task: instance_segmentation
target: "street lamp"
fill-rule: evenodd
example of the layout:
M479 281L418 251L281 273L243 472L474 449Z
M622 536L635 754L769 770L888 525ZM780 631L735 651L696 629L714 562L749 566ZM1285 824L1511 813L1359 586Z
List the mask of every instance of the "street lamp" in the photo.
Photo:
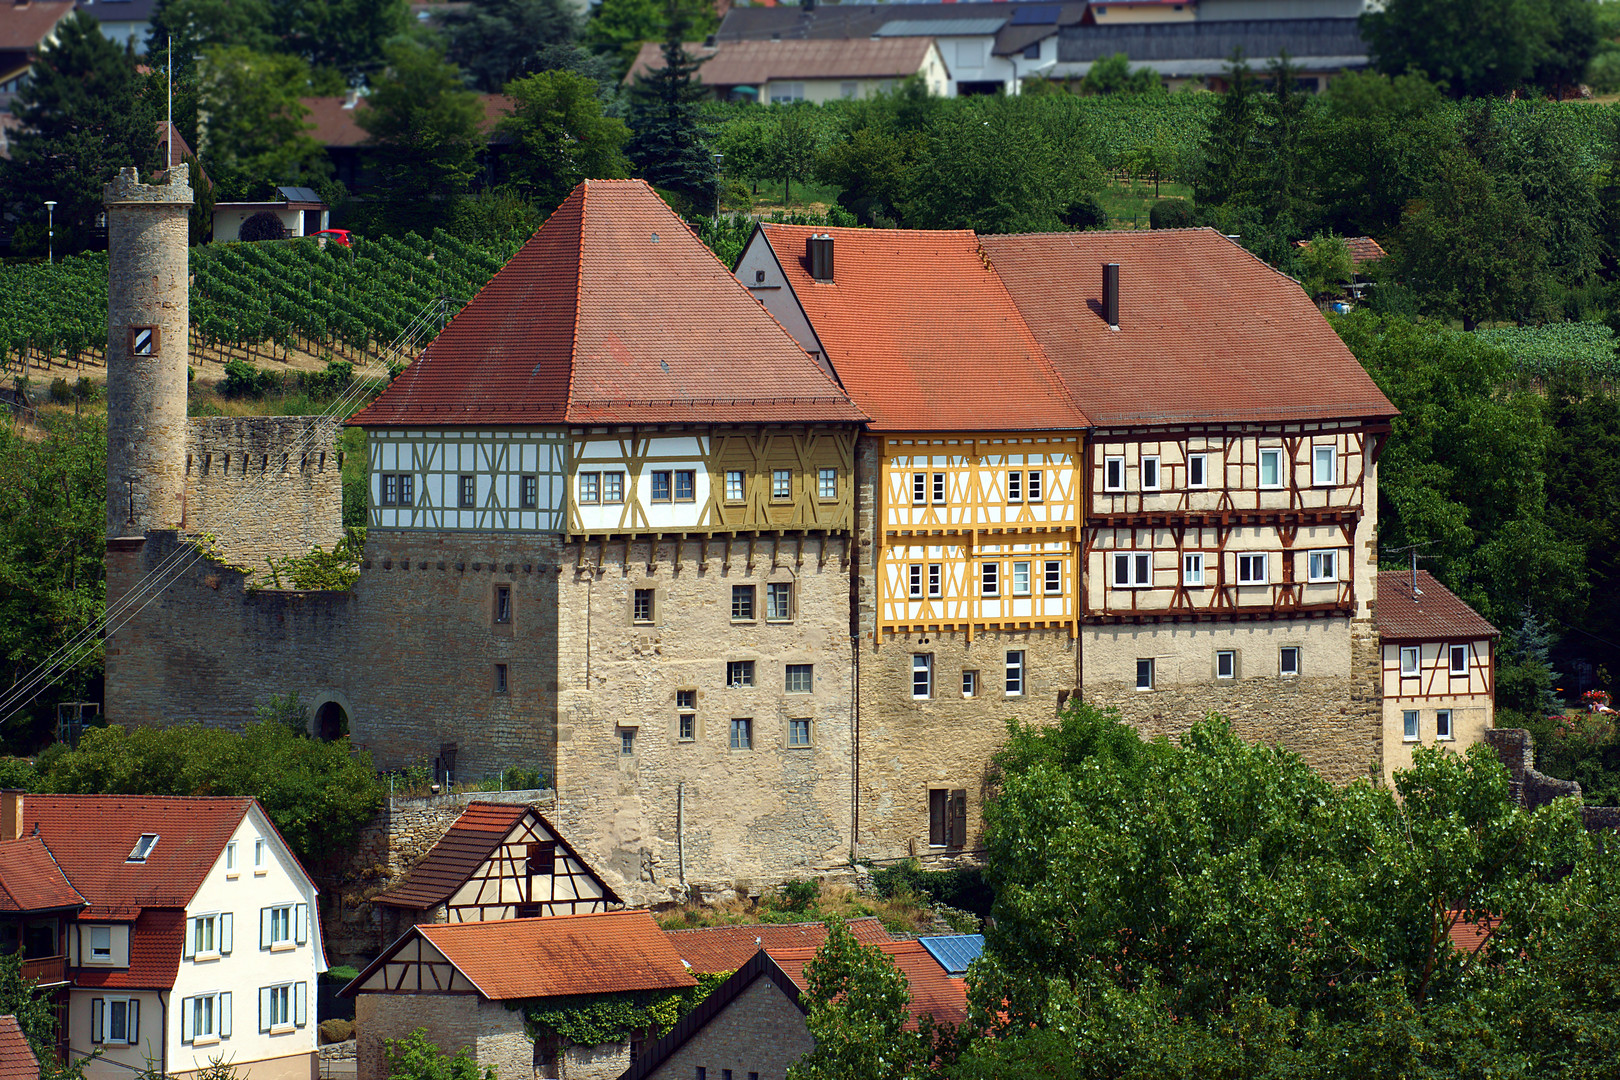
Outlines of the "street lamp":
M44 204L48 211L48 263L54 263L54 208L57 203L53 200L46 200Z
M712 156L716 167L714 217L717 223L720 209L721 179L721 164L725 155L713 152Z

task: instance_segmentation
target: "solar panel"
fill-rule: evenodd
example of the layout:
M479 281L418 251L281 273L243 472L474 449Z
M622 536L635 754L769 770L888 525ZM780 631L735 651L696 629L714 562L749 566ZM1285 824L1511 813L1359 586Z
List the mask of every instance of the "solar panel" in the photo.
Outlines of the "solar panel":
M918 940L936 960L950 977L963 977L969 966L983 951L984 938L982 934L966 935L949 935L922 937Z
M1058 22L1060 10L1058 6L1024 6L1018 8L1009 24L1015 26L1054 25Z

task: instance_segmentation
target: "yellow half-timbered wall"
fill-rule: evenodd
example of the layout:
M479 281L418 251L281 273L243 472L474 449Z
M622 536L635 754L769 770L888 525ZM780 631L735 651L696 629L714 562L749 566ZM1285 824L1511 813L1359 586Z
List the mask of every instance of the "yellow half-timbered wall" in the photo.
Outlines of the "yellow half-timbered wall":
M1392 782L1395 770L1411 768L1414 749L1419 746L1440 746L1464 752L1494 724L1494 641L1463 636L1447 640L1385 640L1381 643L1382 662L1384 745L1384 769L1386 781Z

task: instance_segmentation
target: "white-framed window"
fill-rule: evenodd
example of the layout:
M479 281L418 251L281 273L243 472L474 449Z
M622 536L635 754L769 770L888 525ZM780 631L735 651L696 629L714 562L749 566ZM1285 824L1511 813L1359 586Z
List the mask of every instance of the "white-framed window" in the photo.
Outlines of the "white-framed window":
M208 1043L231 1038L231 994L227 992L215 992L182 999L180 1011L182 1028L181 1041L185 1043Z
M792 499L792 474L790 469L772 469L772 502L786 502Z
M1011 580L1012 596L1027 596L1031 594L1031 563L1023 561L1016 561L1011 564Z
M1024 695L1025 679L1025 652L1021 650L1008 650L1005 656L1005 696L1020 696Z
M743 470L726 470L725 475L725 499L729 502L743 502L745 498L745 475Z
M135 998L92 998L91 1003L91 1042L96 1044L135 1045L140 1042L139 1027L140 1001Z
M1402 677L1415 677L1419 675L1419 669L1420 651L1418 647L1408 646L1401 646L1400 651L1400 673Z
M923 575L924 569L923 564L910 564L908 568L908 587L909 597L913 599L923 598Z
M1284 646L1279 651L1279 674L1283 676L1298 676L1301 672L1301 648L1297 646Z
M972 669L964 669L962 673L962 697L967 698L977 697L979 682L979 671Z
M1454 677L1466 677L1469 673L1468 645L1450 645L1449 650L1449 674Z
M1026 500L1031 503L1037 503L1043 501L1043 472L1039 470L1032 470L1026 473Z
M933 684L933 654L912 654L913 698L919 700L932 698Z
M308 1018L307 982L294 982L259 988L259 1032L265 1034L272 1034L306 1026Z
M1236 652L1232 650L1218 650L1215 655L1216 678L1222 680L1231 680L1236 678Z
M1336 448L1331 445L1318 445L1312 447L1312 476L1313 486L1331 486L1337 482L1336 458Z
M159 840L158 834L141 834L126 860L131 863L144 863L150 855Z
M1153 658L1139 658L1136 662L1136 691L1149 691L1154 688L1155 670L1155 664Z
M1420 737L1419 714L1417 710L1404 710L1402 714L1403 718L1403 740L1409 742L1418 741Z
M1125 461L1123 457L1105 457L1104 462L1104 491L1117 492L1124 490Z
M237 869L237 844L234 840L226 843L225 854L225 869L228 875L234 876Z
M1160 489L1160 458L1156 455L1146 455L1141 458L1141 490L1146 491L1155 491Z
M1452 711L1448 709L1436 711L1436 739L1448 741L1453 740L1452 721Z
M308 905L303 903L290 903L261 908L261 949L276 949L305 944L307 939Z
M110 962L112 945L112 927L104 925L90 926L90 947L89 954L92 962L98 962L103 961Z
M1207 464L1207 455L1202 453L1189 454L1187 461L1188 488L1202 489L1208 487Z
M1058 560L1047 560L1044 564L1044 578L1043 587L1046 595L1059 595L1062 591L1062 562Z
M927 473L918 472L911 475L912 498L913 505L925 505L927 501Z
M1310 583L1335 582L1339 580L1337 550L1328 550L1313 550L1308 553L1308 576Z
M1182 556L1182 567L1183 585L1187 587L1204 587L1204 552L1185 552Z
M1237 578L1239 584L1264 584L1268 582L1267 553L1247 553L1238 555L1237 560L1238 569Z
M257 838L254 842L254 867L256 871L261 871L265 868L266 854L266 841L262 838Z
M933 599L942 596L942 564L928 564L928 596Z
M770 103L775 104L783 104L801 101L805 100L805 84L801 82L774 82L770 82Z
M824 500L832 500L837 498L837 468L824 467L818 469L817 479L818 487L818 498Z
M1282 449L1261 449L1259 453L1259 488L1279 488L1283 486L1282 469Z
M792 618L792 582L773 582L766 585L766 620L776 622L787 621Z
M1021 471L1013 470L1007 474L1007 498L1009 503L1018 503L1023 501L1023 476Z
M943 473L932 473L932 500L934 504L941 505L947 503L947 475Z
M208 960L232 953L233 917L232 912L199 914L188 919L186 947L183 951L185 959Z
M981 594L986 597L994 597L1000 595L1000 566L998 562L987 561L981 564Z
M602 503L607 504L622 504L624 500L624 473L620 471L608 471L602 473Z
M1112 583L1114 588L1146 588L1152 586L1152 556L1150 552L1113 552L1112 557Z

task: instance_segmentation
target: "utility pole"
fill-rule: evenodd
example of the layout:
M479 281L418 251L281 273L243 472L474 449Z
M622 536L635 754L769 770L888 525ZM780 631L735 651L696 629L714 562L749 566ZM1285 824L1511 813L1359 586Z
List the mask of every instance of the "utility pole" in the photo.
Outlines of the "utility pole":
M54 264L54 206L58 204L53 200L46 200L44 204L48 211L48 264Z

